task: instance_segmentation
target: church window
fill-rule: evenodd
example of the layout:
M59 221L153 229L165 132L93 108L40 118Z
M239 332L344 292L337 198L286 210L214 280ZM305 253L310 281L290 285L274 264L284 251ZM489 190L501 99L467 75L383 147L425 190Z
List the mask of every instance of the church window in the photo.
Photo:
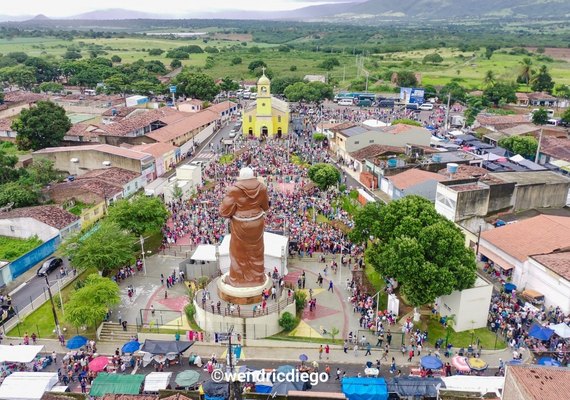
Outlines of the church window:
M280 124L281 121L281 116L277 116L279 117L277 119Z
M249 123L253 122L252 121L252 117L251 114L248 118Z
M262 103L262 107L265 107L266 103Z

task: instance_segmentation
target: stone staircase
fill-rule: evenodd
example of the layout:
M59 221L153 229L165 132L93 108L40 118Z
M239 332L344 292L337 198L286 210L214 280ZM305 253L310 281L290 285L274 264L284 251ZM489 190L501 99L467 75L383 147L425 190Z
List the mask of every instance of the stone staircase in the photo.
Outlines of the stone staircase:
M109 322L104 322L99 335L99 341L104 342L120 342L122 343L130 341L132 336L137 335L137 331L136 326L131 324L127 325L127 329L128 330L124 331L121 325L117 323Z

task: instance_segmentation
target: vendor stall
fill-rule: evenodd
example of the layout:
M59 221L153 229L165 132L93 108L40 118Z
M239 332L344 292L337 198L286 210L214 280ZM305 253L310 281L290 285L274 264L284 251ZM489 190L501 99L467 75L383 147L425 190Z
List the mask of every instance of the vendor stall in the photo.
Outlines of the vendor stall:
M172 374L172 372L152 372L146 376L144 383L144 387L143 391L146 393L157 393L161 390L164 390L168 388Z
M58 377L56 372L15 372L5 378L0 388L0 399L5 400L39 400L43 396L44 392L49 391L58 383ZM17 348L29 346L13 346Z
M89 394L94 397L101 397L107 394L140 394L142 384L146 376L140 374L128 375L117 374L99 373L93 382ZM57 373L56 375L56 381L57 379Z
M388 400L388 393L386 381L382 378L365 378L351 377L351 378L342 378L342 391L348 400Z
M27 363L33 362L39 352L43 351L44 345L20 345L14 346L4 345L0 345L0 362Z

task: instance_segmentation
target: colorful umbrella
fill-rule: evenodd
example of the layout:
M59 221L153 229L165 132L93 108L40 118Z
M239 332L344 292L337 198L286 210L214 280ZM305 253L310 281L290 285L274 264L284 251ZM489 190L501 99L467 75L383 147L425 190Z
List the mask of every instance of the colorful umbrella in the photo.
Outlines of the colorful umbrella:
M83 336L74 336L67 341L67 343L66 347L69 349L78 349L85 345L88 341L88 338L87 338Z
M185 370L178 374L175 379L176 384L182 387L190 387L196 385L197 383L200 379L200 375L197 371L189 370Z
M131 341L126 343L122 346L122 352L125 353L133 353L139 350L140 346L141 346L139 342L135 341Z
M302 354L299 356L299 360L303 362L306 362L308 360L308 356L306 354Z
M109 359L105 356L100 356L98 357L93 359L88 365L89 370L95 372L100 372L104 370L107 366L109 362Z
M439 358L435 356L428 355L423 357L420 360L420 364L423 368L428 369L440 369L443 367L443 363Z
M461 356L454 356L451 360L451 362L452 366L456 368L459 371L464 372L468 372L470 371L470 367L467 363L466 358Z
M483 371L487 369L488 365L486 362L479 358L472 357L470 358L469 358L467 362L469 367L473 370L476 371Z

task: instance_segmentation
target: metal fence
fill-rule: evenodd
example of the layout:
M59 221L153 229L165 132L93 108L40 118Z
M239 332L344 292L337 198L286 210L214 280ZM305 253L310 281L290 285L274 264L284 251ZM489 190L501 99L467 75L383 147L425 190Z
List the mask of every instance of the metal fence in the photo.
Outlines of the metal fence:
M16 314L1 327L4 335L15 327L17 327L21 320L22 320L29 315L36 309L49 301L49 295L46 287L44 288L44 292L33 300L30 296L28 304L22 307L13 306ZM74 281L77 276L76 272L71 272L62 277L59 281L50 285L55 303L60 301L58 293L60 289L62 290L69 284ZM22 336L21 332L18 336Z

